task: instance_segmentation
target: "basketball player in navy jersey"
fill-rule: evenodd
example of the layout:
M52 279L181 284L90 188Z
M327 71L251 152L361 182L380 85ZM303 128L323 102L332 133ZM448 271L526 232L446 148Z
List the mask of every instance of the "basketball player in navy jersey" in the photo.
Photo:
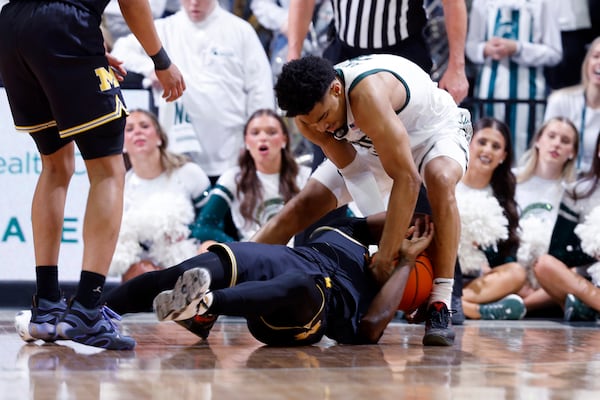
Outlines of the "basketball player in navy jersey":
M406 278L417 257L430 244L433 234L433 226L427 217L417 217L402 244L402 256L390 278L381 287L373 278L368 268L370 259L367 246L376 242L382 232L384 213L365 218L341 218L331 226L324 226L314 232L308 244L296 248L247 242L237 242L215 245L209 248L209 252L196 256L168 269L146 273L127 282L107 294L106 301L108 306L120 313L148 311L153 305L159 320L174 320L202 338L206 338L218 315L240 316L246 318L249 330L256 339L266 344L283 346L306 345L318 342L324 335L343 344L376 343L395 314L403 294Z
M70 339L84 344L108 349L127 350L135 346L134 340L119 333L106 315L99 302L116 243L122 212L124 169L122 154L126 110L119 86L119 80L125 72L116 59L106 56L100 24L107 0L12 0L3 6L0 15L0 68L16 129L30 134L41 154L42 169L32 202L32 216L37 290L33 299L32 316L29 328L32 337L43 340ZM61 239L66 195L75 164L74 143L84 159L90 184L87 206L83 224L83 260L81 276L76 294L68 304L62 299L58 281L58 256ZM177 67L171 63L156 33L147 0L119 0L126 21L154 62L157 76L164 90L163 96L168 102L178 99L186 87Z

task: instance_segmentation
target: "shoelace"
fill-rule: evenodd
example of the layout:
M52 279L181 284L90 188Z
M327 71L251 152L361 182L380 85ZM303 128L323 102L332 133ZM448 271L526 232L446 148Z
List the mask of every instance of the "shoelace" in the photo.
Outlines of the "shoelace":
M105 305L101 307L100 312L101 312L104 319L109 322L109 323L112 327L114 331L118 331L118 327L113 321L113 319L120 321L122 320L122 317L117 313L108 307L108 306Z
M431 319L432 326L446 326L443 316L444 312L440 311L434 310L431 315ZM451 316L451 312L449 309L448 312L449 316Z

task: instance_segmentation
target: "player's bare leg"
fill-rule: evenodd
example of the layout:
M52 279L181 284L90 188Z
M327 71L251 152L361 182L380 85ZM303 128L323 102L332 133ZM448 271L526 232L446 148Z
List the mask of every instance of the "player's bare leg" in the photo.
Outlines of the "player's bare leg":
M429 302L426 331L423 341L424 345L452 345L454 341L454 332L450 325L451 316L449 311L454 280L454 272L460 235L460 219L455 196L455 188L463 174L460 165L451 159L442 156L431 160L427 165L425 171L425 181L432 212L432 217L436 230L433 239L431 257L435 273L432 291Z
M56 341L56 325L67 306L61 295L58 280L58 261L67 192L69 183L74 172L74 147L72 143L66 145L50 155L41 155L42 169L33 195L31 212L36 270L36 294L33 298L31 317L28 323L27 331L33 340L38 339L46 341Z

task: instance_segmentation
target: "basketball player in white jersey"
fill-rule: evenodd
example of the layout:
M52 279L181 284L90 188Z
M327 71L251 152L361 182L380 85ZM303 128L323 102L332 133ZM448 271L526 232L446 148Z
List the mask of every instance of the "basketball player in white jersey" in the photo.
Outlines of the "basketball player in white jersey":
M275 87L279 105L288 115L295 118L298 128L305 137L322 148L328 159L314 174L305 188L259 231L252 240L269 243L285 243L286 237L306 228L324 214L350 200L354 200L363 214L369 215L383 207L382 194L387 202L387 217L377 256L371 266L376 276L383 281L393 272L403 237L399 232L406 232L418 197L421 181L425 184L436 230L431 255L436 275L427 313L426 333L422 342L426 345L453 345L454 332L450 325L449 309L460 230L460 222L454 194L456 183L461 179L468 161L468 142L471 130L468 112L459 109L449 94L438 87L420 67L405 58L389 55L370 55L349 60L334 66L323 58L311 56L292 61L285 65Z

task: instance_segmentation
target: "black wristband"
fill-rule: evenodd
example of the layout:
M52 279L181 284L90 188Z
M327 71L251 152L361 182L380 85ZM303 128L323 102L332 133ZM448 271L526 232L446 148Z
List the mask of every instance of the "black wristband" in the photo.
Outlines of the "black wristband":
M158 53L150 57L152 60L154 64L155 70L165 70L169 68L171 64L171 61L167 53L164 48L165 47L161 47Z

